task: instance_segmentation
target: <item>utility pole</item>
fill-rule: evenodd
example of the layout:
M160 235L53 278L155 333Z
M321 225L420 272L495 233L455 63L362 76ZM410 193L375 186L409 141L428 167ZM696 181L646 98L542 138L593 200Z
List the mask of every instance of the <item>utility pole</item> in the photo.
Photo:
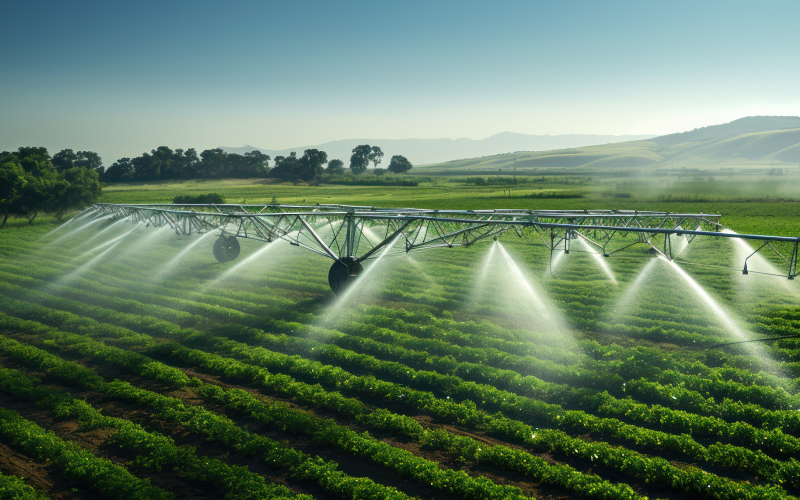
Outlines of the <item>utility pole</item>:
M517 157L518 153L516 151L515 154L514 163L513 167L512 186L516 186L516 169ZM511 188L509 188L509 199L511 196Z

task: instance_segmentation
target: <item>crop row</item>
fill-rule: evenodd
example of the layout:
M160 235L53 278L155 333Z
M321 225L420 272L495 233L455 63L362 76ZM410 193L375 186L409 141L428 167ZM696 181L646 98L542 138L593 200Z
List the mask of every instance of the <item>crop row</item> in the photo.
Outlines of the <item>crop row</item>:
M756 429L751 425L739 422L730 422L714 417L704 417L656 405L647 405L617 398L605 393L573 389L565 385L547 383L533 377L522 377L517 372L499 370L479 364L456 363L445 357L443 364L437 356L427 356L420 352L409 352L398 346L378 347L374 349L384 355L381 360L332 345L324 345L308 339L292 343L293 350L287 351L286 346L272 336L256 330L228 325L213 331L225 337L256 342L272 350L308 356L312 354L317 360L362 373L371 373L388 380L457 397L464 392L458 388L467 381L480 383L481 397L465 396L490 411L498 409L486 401L503 399L506 408L520 407L515 414L532 419L541 419L543 412L551 416L544 425L560 425L553 417L565 412L554 406L546 406L529 412L523 411L523 407L531 408L531 398L584 409L576 414L585 417L585 411L592 410L604 415L634 422L648 423L672 432L686 432L704 438L726 439L748 446L759 446L782 455L800 449L800 440L779 432ZM795 413L783 412L781 416L796 428L797 419ZM412 369L416 365L424 370ZM774 422L775 412L770 412Z
M551 467L546 465L543 460L527 453L500 446L491 447L466 439L445 436L440 432L420 434L418 424L412 419L391 414L383 410L369 414L362 415L362 421L381 422L385 431L389 427L398 429L398 421L403 422L403 429L413 429L405 435L421 439L423 444L437 444L451 450L460 449L459 456L478 457L479 461L495 467L502 466L538 477L546 482L562 485L586 495L603 498L632 498L632 492L627 487L613 486L594 477L586 477L566 467ZM324 441L345 431L340 428L337 433L332 431L330 426L316 420L312 422L307 417L293 412L296 416L280 423L283 427L292 427L297 430L297 423L292 424L299 416L306 430L316 429L318 438ZM323 398L330 404L332 399L336 399L336 393L324 395L318 391L315 395L315 403L319 404ZM336 406L341 409L364 408L360 403L354 405L352 401L342 401ZM66 377L69 382L92 379L80 371L71 377ZM239 402L250 397L247 393L237 390L233 399ZM102 389L108 394L118 395L120 388L107 386ZM205 394L219 397L222 392L205 387ZM132 363L116 359L114 363L129 367ZM281 406L278 410L279 415L292 410L288 407ZM53 370L65 378L63 365ZM279 376L278 383L284 385L288 383L285 376ZM154 375L150 369L150 375L157 379L164 380L168 377ZM24 359L36 359L27 352L25 356L16 356ZM137 391L124 383L123 391ZM50 365L57 364L51 357L46 364ZM249 406L260 404L250 398ZM117 353L124 357L133 357L129 354ZM374 446L361 449L375 451ZM301 388L306 384L291 383ZM193 385L200 386L196 381ZM101 349L95 348L96 353ZM308 393L307 389L302 391Z
M572 412L500 390L494 387L509 387L537 398L567 400L573 407L592 408L602 415L655 425L674 432L689 431L701 437L724 438L735 444L761 448L784 457L800 447L797 440L778 431L762 430L741 422L729 423L717 418L698 416L660 406L649 406L627 400L620 400L607 394L576 391L538 381L531 377L522 378L512 372L493 373L491 368L473 364L465 364L455 373L471 375L473 380L480 380L480 372L484 372L482 382L492 384L465 389L462 379L426 370L418 371L396 362L383 362L371 357L308 340L294 339L290 346L303 355L313 354L318 359L360 371L381 375L387 380L404 383L416 388L436 390L440 394L449 394L474 401L491 412L501 408L513 415L539 422L543 425L562 427L577 432L601 427L603 421L582 411ZM686 453L693 459L703 459L704 452L698 450L697 443L691 440L659 437L649 440L641 436L643 429L627 426L614 433L613 437L641 444L658 444L657 448ZM255 330L229 327L222 332L228 338L256 337L260 342L285 351L287 346L274 337ZM426 358L424 362L440 372L454 371L435 364L436 357ZM37 311L36 317L45 316L47 311ZM477 379L470 370L479 372Z
M732 393L712 394L717 397L730 397L734 399L741 397L747 397L751 401L765 405L769 404L770 398L779 397L775 402L780 405L777 407L785 407L794 406L785 402L786 397L779 394L772 395L767 393L760 389L748 387L745 391L739 390ZM237 314L238 311L231 312L230 310L219 309L220 305L210 306L206 305L204 309L194 311L199 312L210 316L220 315L220 319L227 318L232 319L235 317L240 322L247 324L253 324L254 321L259 322L263 325L263 319L256 319L254 316L246 314L242 315L242 313ZM153 294L153 296L146 299L146 307L157 308L162 307L157 305L152 305L155 303L169 301L170 299ZM174 303L174 307L185 308L188 304L190 308L192 303L183 299L172 299ZM645 375L651 377L652 373L634 373L624 373L623 375L630 378L637 378ZM601 387L613 393L619 390L619 383L614 386ZM693 373L686 376L684 382L696 379L701 374ZM128 308L133 307L129 300L116 305L119 307L124 307ZM735 375L740 379L742 374L748 373L743 369L739 369L740 374ZM281 327L280 322L273 322L275 321L269 323L276 327ZM436 333L422 331L422 335L432 335ZM641 363L643 367L651 367L654 365ZM777 383L774 377L768 383L773 384ZM251 309L253 308L240 304L239 307ZM92 282L88 282L86 286L92 286ZM105 278L106 281L110 281L114 278ZM713 395L707 392L707 386L705 389L708 396ZM436 328L436 331L442 331L442 328ZM754 394L755 390L759 392L759 394ZM198 316L193 316L196 321ZM592 346L587 347L591 347L596 350L596 347ZM95 284L94 286L103 286ZM603 371L609 371L607 368ZM715 386L719 386L719 384L714 384ZM460 343L463 339L459 339ZM753 378L751 374L749 378ZM625 367L626 371L629 368Z
M601 425L602 420L593 421L581 412L575 413L563 413L560 409L534 403L533 406L542 406L531 410L531 401L524 401L518 404L512 399L507 406L513 407L517 404L526 405L528 409L526 414L532 418L547 413L551 414L545 422L551 425L563 426L576 432ZM684 453L691 453L692 458L705 458L702 446L699 449L694 441L674 437L657 435L649 440L640 437L642 430L626 427L614 434L630 440L631 435L636 436L638 442L651 443L655 442L659 449L674 449ZM639 412L639 418L664 421L664 413L660 407L650 408L641 405L635 405L629 402L618 402L614 404L613 398L605 398L601 396L586 400L592 402L595 406L600 405L603 411L612 411L616 409L617 414ZM741 424L733 424L732 436L743 441L745 435L750 441L744 440L749 444L754 442L758 445L779 450L783 447L789 450L793 449L778 435L750 428ZM46 316L48 311L38 311L35 316ZM572 415L576 418L561 420L562 415ZM436 374L425 373L425 377L436 377ZM481 389L498 392L490 387L482 387ZM487 396L479 395L477 401ZM749 461L750 466L758 462ZM472 399L476 400L475 394L471 394ZM685 420L690 416L682 415ZM493 400L500 400L496 395ZM416 378L416 374L410 377ZM580 425L575 424L576 420Z
M45 497L23 481L22 478L12 475L6 475L0 472L0 494L2 494L4 498L8 498L16 500L44 500L48 497Z
M437 473L430 462L415 457L401 450L395 450L366 436L357 434L333 423L321 420L282 404L277 404L278 414L289 414L288 420L278 422L277 426L284 429L291 428L298 433L297 421L305 422L302 427L319 443L334 446L395 469L399 474L417 476L424 471L423 483L433 482L454 492L453 484L462 484L457 489L463 493L467 489L479 491L478 498L487 498L496 488L484 481L474 484L461 473L451 472ZM486 449L480 461L495 467L516 463L516 470L526 474L537 480L574 490L584 495L601 498L636 498L629 487L614 485L593 476L586 476L569 467L549 465L542 459L527 453L501 446ZM208 397L219 397L221 393L210 386L175 376L174 369L148 360L141 355L106 346L72 335L61 333L52 333L46 337L55 338L58 344L69 346L68 351L78 349L82 355L91 353L92 359L133 370L139 375L163 382L170 381L176 386L191 385L195 391ZM39 369L46 369L48 374L56 376L70 384L78 383L109 395L132 394L150 394L126 384L118 385L104 383L100 377L89 370L59 359L35 348L7 339L0 341L0 349L10 357ZM263 387L274 389L281 386L285 396L310 395L309 389L313 390L313 397L303 402L316 406L325 401L326 406L348 412L351 417L364 417L363 421L379 421L359 401L347 400L336 393L331 393L292 381L287 376L276 376L271 384L260 383ZM404 420L406 427L420 427L413 419L378 411L382 423L388 415ZM33 329L40 337L45 331L28 322L15 322L17 329ZM182 348L183 355L200 356L213 360L218 357ZM236 391L236 402L250 396L245 391ZM264 380L265 370L258 370L254 380ZM510 490L501 489L499 498L507 498ZM418 433L406 433L406 437L419 438ZM246 366L233 362L236 367L247 370ZM262 405L252 400L249 406ZM163 351L166 346L162 345L155 350ZM444 438L437 434L440 443ZM385 425L376 427L387 430ZM80 342L86 347L77 347Z
M173 495L150 485L148 481L142 480L132 475L124 468L106 459L97 457L74 443L63 440L51 432L45 430L11 410L0 407L0 438L11 447L19 450L38 461L48 463L64 477L78 485L91 489L109 497L123 500L132 499L170 499Z
M171 438L145 430L139 425L124 419L105 416L83 401L79 401L61 392L40 385L40 381L15 370L0 368L0 389L18 398L33 401L46 408L57 418L77 419L84 431L99 428L113 429L114 433L105 441L106 445L121 448L139 455L130 465L159 470L166 466L193 483L215 489L226 498L248 500L267 498L294 498L310 500L308 495L294 496L286 487L267 483L262 476L249 472L245 467L229 465L216 459L205 456L198 456L192 447L176 445Z
M798 463L791 459L783 463L768 457L761 452L753 452L741 447L717 444L705 448L686 436L637 428L612 419L597 419L580 412L558 411L548 414L552 407L537 402L501 401L492 397L492 390L467 383L462 392L473 390L484 399L482 407L498 408L506 415L518 415L521 409L518 405L528 406L530 419L542 426L553 425L574 433L612 436L618 439L655 449L669 450L688 455L693 458L722 466L754 471L769 476L775 476L777 469L785 469L778 475L792 481L797 475ZM207 349L282 373L286 373L311 383L315 382L339 390L344 390L371 401L383 400L388 404L412 405L415 410L430 412L440 418L453 418L460 415L456 422L464 425L481 428L488 426L486 413L476 410L474 394L462 394L454 387L451 398L437 398L430 393L378 380L371 376L355 377L340 369L314 362L304 362L259 349L243 348L230 340L219 338L203 344ZM244 381L257 376L251 369L236 368L231 360L222 358L211 361L203 361L208 356L196 351L192 355L181 349L182 360L194 366L200 366L228 376L237 375ZM518 421L493 415L489 421L497 419L505 425L518 425ZM579 441L559 431L541 431L540 436L552 432L573 442ZM461 403L455 403L465 395L474 397ZM563 448L568 457L570 449ZM509 437L505 432L500 437ZM532 444L524 439L523 444ZM525 434L512 436L518 438Z
M442 418L453 419L462 425L485 428L488 433L514 438L536 449L549 450L568 456L578 455L637 476L642 475L652 481L663 482L690 491L709 493L705 488L699 485L698 481L722 482L713 490L715 495L735 495L730 498L748 494L748 488L717 476L698 476L690 471L675 468L662 459L650 459L629 450L615 448L603 443L588 443L570 437L559 431L537 430L524 424L499 416L490 416L476 410L474 405L438 400L430 394L379 381L371 377L354 377L338 369L339 378L347 378L339 384L341 389L360 394L378 401L388 401L396 404L398 400ZM236 368L229 359L220 358L215 362L218 370L229 374L248 369L243 367ZM189 360L196 365L203 365L203 359L213 355L179 348L178 352L189 356ZM314 363L309 367L312 374L315 368L329 377L337 374L337 370ZM284 363L292 361L292 358L280 360ZM760 491L759 496L766 492Z
M114 278L110 276L104 276L102 281L113 280ZM267 297L261 296L260 301L262 301L269 297L271 301L271 297L275 295L273 294ZM219 291L215 290L210 291L215 294L218 293L218 292ZM141 281L137 282L137 286L141 283L139 282ZM174 286L174 284L170 284L170 286ZM151 303L154 301L149 301L147 302ZM157 297L155 300L158 301ZM91 282L94 283L98 283L96 282Z
M705 391L710 388L702 386L703 382L731 382L730 387L716 397L751 398L760 404L784 407L794 405L786 393L796 393L800 390L793 382L764 373L754 373L744 368L750 361L745 357L734 356L718 351L709 351L688 358L686 353L667 353L659 349L643 347L623 348L617 345L605 346L593 340L586 339L579 342L579 348L591 361L582 360L580 365L592 370L615 373L626 379L660 377L662 371L669 373L661 383L682 385L694 383ZM419 345L419 348L442 355L457 355L451 350L458 350L459 346L490 347L511 355L508 359L514 360L514 354L525 348L523 343L509 342L504 346L485 343L509 331L484 321L480 323L468 322L459 323L443 318L434 318L429 313L411 312L372 306L364 309L358 322L354 322L354 329L366 328L369 324L385 328L386 342L396 343L403 340L398 336L403 332L420 339L434 341L441 340L449 350L439 353L440 344ZM561 364L576 364L578 360L567 361L558 357L567 354L564 350L552 350L545 353L539 351L529 354L540 358L543 353L546 359L551 359ZM491 358L479 359L464 360L495 365ZM728 365L720 368L712 368L699 361L712 362L715 366ZM345 323L336 328L352 333ZM502 363L505 358L500 354L497 361ZM764 392L753 386L766 386ZM769 388L782 389L770 392Z
M313 481L329 491L350 498L399 499L408 497L393 488L380 485L366 478L351 477L337 470L336 465L294 450L274 440L247 432L236 426L227 418L199 407L186 406L179 400L136 388L124 382L107 382L93 371L28 345L0 336L0 348L9 358L61 381L138 403L157 411L153 416L168 422L174 422L213 441L232 446L237 452L256 457L269 466L288 469L290 475L298 481ZM146 432L138 425L125 420L102 416L87 404L62 395L53 408L60 416L77 418L93 425L114 427L117 432L113 438L114 442L131 448L142 454L138 460L140 464L158 468L165 465L187 467L180 472L197 474L192 479L206 478L209 482L229 487L233 493L242 487L245 494L251 487L256 495L270 493L263 488L257 488L259 479L241 467L232 467L218 461L209 462L207 457L200 461L184 448L177 448L170 438ZM45 402L52 400L39 386L24 380L20 383L20 374L7 371L12 374L7 378L1 378L3 391ZM168 372L174 370L153 361L139 364L141 373L148 374L155 380L164 380L156 372L160 370ZM126 358L124 351L113 348L96 347L99 358L117 359ZM266 489L284 493L285 488L266 485ZM129 366L131 356L127 356Z
M442 470L433 463L392 447L363 434L358 434L332 422L320 419L281 403L267 405L241 390L224 391L218 387L204 384L194 379L190 385L200 395L238 410L256 413L260 421L294 433L304 434L318 444L337 447L344 451L381 464L399 474L469 498L518 498L520 492L515 488L497 486L485 479L471 477L460 471ZM614 486L595 477L584 476L567 467L551 467L542 459L526 453L501 446L487 447L479 462L494 466L514 464L519 471L535 477L546 477L550 483L563 483L583 494L599 498L638 498L629 487ZM127 383L106 383L96 388L110 396L119 397L152 407L169 407L171 414L191 411L179 402L137 389ZM20 346L13 346L5 351L16 359L38 359L37 368L50 367L49 373L56 373L71 383L83 376L80 369L41 353L25 358L19 353L14 353L13 349L26 350ZM237 432L228 421L222 421L203 411L192 418L206 420L215 429L209 436L215 439L233 435ZM62 373L71 369L76 373L68 377ZM17 391L30 391L23 383ZM184 419L179 421L185 426L192 425Z
M573 289L579 290L582 288L580 287L575 287L574 285ZM128 266L133 269L137 268L137 266ZM297 280L297 276L293 276L293 279ZM584 299L589 300L590 300L587 295ZM115 272L119 272L119 271L118 267L115 271Z
M668 375L668 382L657 373L652 373L653 369L658 363L643 362L642 357L648 357L647 353L640 349L635 356L629 358L634 360L634 364L624 363L618 367L620 372L627 377L634 377L638 375L645 375L649 378L653 378L661 382L676 385L671 392L689 390L696 388L702 390L706 395L729 396L747 401L754 401L762 406L771 403L785 408L795 405L785 400L787 396L785 392L777 392L765 387L751 385L746 387L733 383L722 383L719 376L715 376L715 380L710 382L702 380L698 373L680 376L677 372L672 371ZM559 380L566 378L565 382L575 386L588 386L608 390L618 395L622 386L620 378L614 378L613 372L608 365L602 366L595 364L589 372L575 368L561 368L557 365L545 362L539 362L533 358L529 357L521 360L515 359L517 368L524 363L530 367L531 363L538 365L539 370L533 372L539 375L549 375L549 378ZM755 382L752 375L740 369L725 368L720 370L724 378L736 377L740 379L745 375L750 378L749 382ZM400 334L383 330L383 338L379 340L384 340L387 334L391 335L394 343L413 343L413 340L403 339ZM129 300L113 299L116 309L124 308L128 310L132 307ZM303 328L300 324L282 324L278 321L273 323L285 330ZM440 341L439 344L449 345L448 356L459 353L460 347ZM577 371L583 371L582 379L587 382L582 383L569 375ZM249 324L253 324L248 315L239 313L239 321ZM604 377L592 374L606 373L605 378L611 377L607 383L603 384L598 381ZM638 370L633 366L636 362L644 368L644 372ZM468 355L473 357L481 350L473 349ZM725 418L725 413L716 415ZM663 360L660 354L655 354L660 357L659 361ZM733 373L724 374L725 371L731 372L733 369ZM724 392L720 391L722 387L726 388ZM104 300L112 300L105 296ZM308 333L307 327L303 333ZM649 356L648 362L654 356ZM512 356L505 356L506 360ZM430 347L423 345L419 347ZM518 368L517 371L524 371Z
M412 439L424 447L430 447L445 451L462 460L467 460L496 469L517 472L538 483L558 486L571 490L585 498L630 499L640 498L629 486L612 484L597 477L582 474L569 467L561 465L549 465L545 460L530 453L502 445L490 445L465 436L455 436L443 430L428 431L412 418L383 410L365 411L356 415L358 421L371 427ZM246 392L238 389L223 390L217 386L204 385L195 389L204 399L216 402L234 410L248 414L262 423L274 423L299 434L311 437L317 442L331 444L340 434L353 432L329 422L307 414L301 413L282 403L267 405ZM385 454L385 446L372 442L357 449L358 453Z

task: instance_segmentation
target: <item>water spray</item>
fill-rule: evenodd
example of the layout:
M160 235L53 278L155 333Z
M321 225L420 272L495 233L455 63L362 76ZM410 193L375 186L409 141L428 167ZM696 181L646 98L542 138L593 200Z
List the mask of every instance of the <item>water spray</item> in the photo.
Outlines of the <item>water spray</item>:
M586 252L590 254L595 262L606 275L611 282L615 285L619 284L602 254L596 252L584 239L580 238L578 240L584 248Z
M774 368L772 359L752 341L757 339L752 339L750 334L743 329L735 322L730 313L724 310L716 300L696 281L684 270L675 263L662 257L658 257L668 264L668 267L677 273L702 300L728 332L732 334L740 339L723 345L742 344L750 350L752 354L761 360L772 369Z
M182 259L193 249L201 243L205 241L208 237L214 235L210 231L197 238L183 249L174 257L160 268L153 276L152 281L161 281L174 271L176 264Z
M103 248L113 244L126 237L141 227L142 226L137 226L132 229L121 235L115 237L86 251L79 255L76 259L80 259Z

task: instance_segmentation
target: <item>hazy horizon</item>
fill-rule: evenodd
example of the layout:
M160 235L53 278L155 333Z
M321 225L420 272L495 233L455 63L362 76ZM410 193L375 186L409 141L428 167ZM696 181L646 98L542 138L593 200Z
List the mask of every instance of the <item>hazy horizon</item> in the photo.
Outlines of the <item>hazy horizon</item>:
M479 140L504 131L526 134L664 135L756 115L800 115L800 69L794 64L794 29L800 6L793 2L671 2L668 6L630 1L606 3L465 2L341 3L314 2L271 3L255 2L141 2L123 5L92 1L64 2L10 0L1 8L7 23L0 35L0 57L8 71L0 86L0 151L41 144L54 152L66 148L99 152L107 166L122 156L137 156L158 146L202 149L248 145L277 150L349 139L469 138Z

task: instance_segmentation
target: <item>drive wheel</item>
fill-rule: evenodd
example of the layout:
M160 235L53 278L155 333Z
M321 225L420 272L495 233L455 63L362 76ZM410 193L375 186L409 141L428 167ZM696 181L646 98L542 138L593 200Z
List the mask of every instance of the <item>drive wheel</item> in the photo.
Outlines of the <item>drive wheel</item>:
M363 271L363 267L360 262L357 262L355 257L349 256L334 262L329 271L328 279L330 287L335 294L341 293Z
M238 240L235 236L223 236L225 235L219 237L215 243L213 249L214 255L219 262L228 262L236 259L240 252L240 246Z

